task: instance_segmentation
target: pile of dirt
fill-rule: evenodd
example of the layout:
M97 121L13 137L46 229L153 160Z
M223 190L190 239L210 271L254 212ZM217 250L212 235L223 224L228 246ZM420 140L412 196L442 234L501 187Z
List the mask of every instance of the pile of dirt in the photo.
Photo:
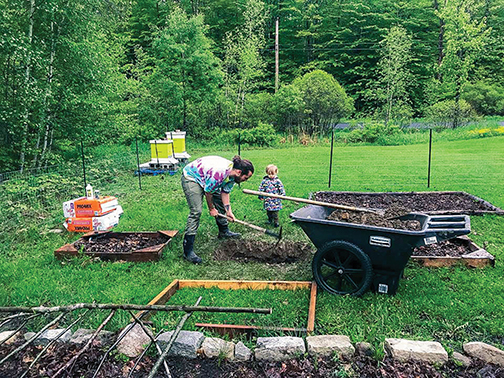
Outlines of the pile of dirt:
M154 236L150 236L139 234L127 234L119 236L110 236L106 234L101 235L96 237L92 237L88 239L80 239L74 243L75 248L84 252L115 253L127 253L139 250L145 248L165 243L168 239L167 237L160 235Z
M379 227L417 231L421 230L421 222L413 220L390 219L392 218L411 213L411 209L406 208L394 205L388 208L383 215L375 213L357 211L341 210L337 210L331 213L327 218L329 220L335 220L335 221L369 225Z
M230 239L220 244L214 253L214 258L219 261L230 260L235 260L243 262L254 261L273 263L291 263L300 260L302 260L311 255L312 251L311 247L308 243L282 241L278 244L258 241L239 239Z
M350 360L329 358L307 359L294 359L282 362L262 362L258 361L242 362L227 362L214 359L197 359L173 358L167 360L171 375L178 378L230 378L314 378L348 376L375 378L415 378L419 377L432 378L504 378L504 369L475 359L469 367L462 367L450 362L442 366L434 366L426 363L414 362L400 363L387 357L381 362L368 357L356 356ZM27 376L31 378L52 376L57 370L78 353L81 348L75 345L63 344L48 349ZM77 377L92 377L104 353L103 345L92 345L89 350L79 357L71 371L60 375L64 378ZM29 346L25 351L16 354L0 367L0 378L20 377L43 347ZM134 365L135 360L124 362L110 355L105 361L96 377L127 377ZM148 376L158 357L145 356L131 376L135 378ZM21 341L12 345L0 347L0 359L20 345ZM162 366L155 377L167 377Z
M444 241L437 243L419 247L416 247L413 251L412 256L445 256L460 257L469 253L472 253L468 243L456 238L455 239Z
M484 201L475 199L475 197L461 192L449 193L417 193L413 192L409 193L349 193L327 192L319 192L315 194L315 200L351 206L370 208L385 209L393 205L405 207L417 212L426 212L459 211L462 213L476 213L479 211L494 211L497 209Z

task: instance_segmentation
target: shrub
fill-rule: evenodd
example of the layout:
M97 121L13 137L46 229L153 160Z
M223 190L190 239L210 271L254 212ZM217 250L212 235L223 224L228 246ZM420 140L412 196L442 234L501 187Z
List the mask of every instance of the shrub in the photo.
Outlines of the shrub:
M473 84L468 84L465 89L462 95L463 99L467 101L479 114L488 115L504 115L504 87L498 84L480 81Z
M400 127L393 125L385 125L382 123L373 123L362 128L358 128L354 129L348 134L344 137L344 141L348 143L364 142L365 143L375 143L381 138L395 134L400 132Z
M453 122L457 111L455 100L446 100L437 103L429 107L426 112L426 116L428 123L437 128L443 128L454 127ZM463 126L468 124L468 123L477 119L477 115L476 113L469 103L464 100L460 100L459 103L458 126Z

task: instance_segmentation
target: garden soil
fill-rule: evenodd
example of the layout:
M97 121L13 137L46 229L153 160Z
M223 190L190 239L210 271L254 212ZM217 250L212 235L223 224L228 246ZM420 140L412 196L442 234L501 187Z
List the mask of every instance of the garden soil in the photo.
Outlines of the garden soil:
M169 238L162 236L149 236L138 234L130 234L119 237L109 237L106 233L101 237L99 236L95 238L83 239L76 241L74 245L77 250L83 249L83 252L116 253L126 253L136 251L145 248L165 243Z
M413 251L412 256L437 256L441 257L445 256L458 257L468 254L472 252L467 242L455 239L443 241L433 244L417 247Z
M504 369L476 360L468 367L461 367L449 362L443 366L434 366L419 362L400 363L387 358L379 362L368 357L356 356L350 360L326 358L312 359L294 359L283 362L230 362L198 358L193 360L181 358L167 359L172 377L177 378L300 378L342 377L393 378L504 378ZM35 378L52 376L57 370L78 353L81 347L68 344L51 347L26 377ZM74 377L92 377L104 353L104 347L97 344L80 356L70 372L60 375L65 378ZM31 346L24 351L15 355L0 367L0 378L12 378L20 376L43 348ZM125 361L113 354L106 359L97 377L101 378L118 377L127 377L134 365L135 360ZM157 358L151 355L143 358L131 376L137 378L148 376ZM21 345L22 340L12 345L0 347L0 358ZM155 377L167 377L162 366Z
M229 239L220 244L214 252L214 258L219 261L230 260L235 260L244 262L253 261L272 263L290 263L307 258L312 255L312 248L308 243L283 241L278 244L255 240L237 239Z
M386 209L383 215L379 214L359 211L339 210L333 212L326 218L329 220L334 220L340 222L344 222L369 225L379 227L417 231L421 230L421 225L419 221L413 220L392 219L394 218L411 213L411 209L394 205Z
M339 204L349 206L381 209L385 209L393 205L408 208L418 212L426 212L459 211L467 214L476 213L479 211L496 211L489 204L482 201L477 201L473 197L463 193L417 193L413 192L409 193L376 193L372 194L356 193L320 192L315 193L315 200Z

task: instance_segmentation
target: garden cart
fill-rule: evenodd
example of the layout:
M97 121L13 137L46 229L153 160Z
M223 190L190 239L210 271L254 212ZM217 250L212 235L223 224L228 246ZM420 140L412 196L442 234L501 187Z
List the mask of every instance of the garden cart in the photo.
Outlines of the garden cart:
M324 206L310 205L293 212L290 216L304 231L317 248L312 264L313 275L319 287L331 293L343 295L348 294L358 296L370 288L380 293L395 294L404 269L415 247L431 244L470 233L470 220L468 215L449 215L431 216L420 213L411 213L398 218L402 220L417 220L421 227L419 231L397 229L329 220L326 218L335 210Z

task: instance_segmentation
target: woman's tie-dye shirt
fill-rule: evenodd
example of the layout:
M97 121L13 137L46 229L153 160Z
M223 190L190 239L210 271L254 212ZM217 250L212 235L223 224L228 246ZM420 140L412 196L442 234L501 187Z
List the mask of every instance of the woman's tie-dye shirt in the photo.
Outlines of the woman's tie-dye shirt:
M195 181L203 188L205 192L212 193L219 193L223 191L226 193L230 193L235 183L234 180L228 178L233 166L233 162L218 156L207 156L198 159L192 162L185 167L183 171L184 176L189 180Z

